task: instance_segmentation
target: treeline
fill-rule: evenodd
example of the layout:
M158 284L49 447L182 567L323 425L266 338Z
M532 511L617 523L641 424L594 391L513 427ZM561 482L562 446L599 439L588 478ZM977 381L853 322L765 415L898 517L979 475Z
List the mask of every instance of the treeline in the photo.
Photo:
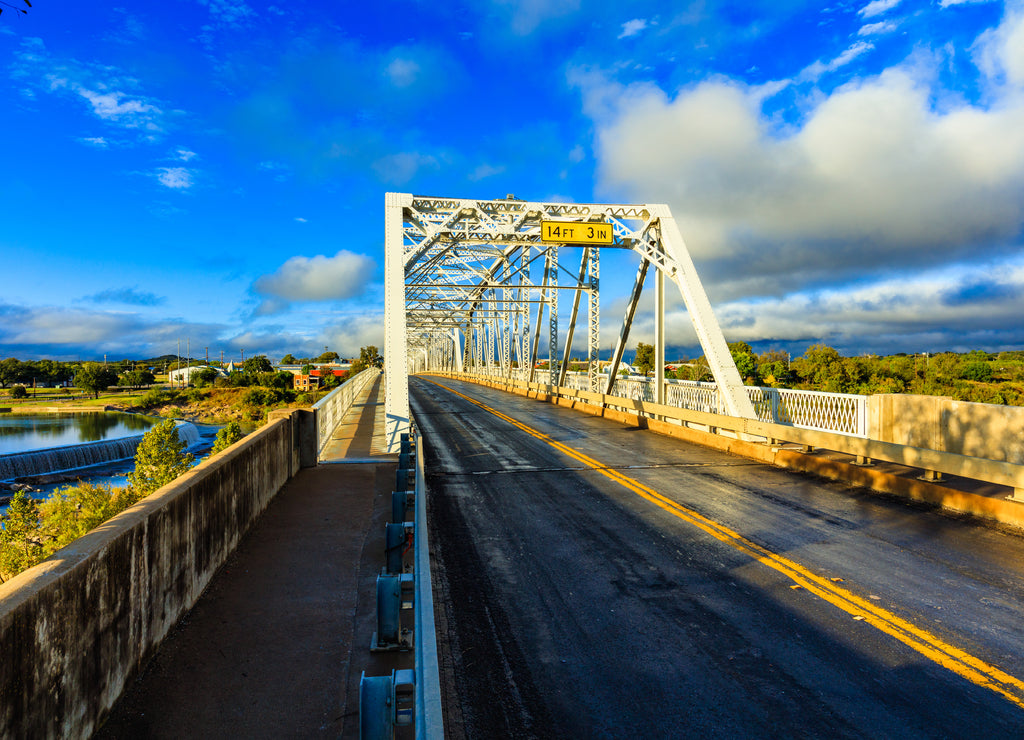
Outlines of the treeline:
M739 342L728 345L745 384L752 385L868 395L890 393L908 393L951 397L957 400L1024 406L1024 350L989 353L977 350L962 354L953 352L846 357L830 346L819 344L811 345L801 357L793 358L781 351L755 353L748 343ZM688 380L711 380L711 374L704 357L680 366L670 377Z

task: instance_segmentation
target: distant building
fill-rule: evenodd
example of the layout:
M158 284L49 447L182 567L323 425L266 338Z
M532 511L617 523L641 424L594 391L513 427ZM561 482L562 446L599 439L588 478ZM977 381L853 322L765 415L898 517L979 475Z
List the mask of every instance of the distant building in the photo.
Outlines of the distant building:
M194 374L207 369L207 366L189 366L189 367L171 370L168 374L168 382L172 385L191 385L193 373ZM226 377L227 373L223 369L215 367L210 367L217 373L218 377Z
M314 375L304 375L300 373L294 375L293 382L293 390L306 392L315 390L319 388L320 378Z

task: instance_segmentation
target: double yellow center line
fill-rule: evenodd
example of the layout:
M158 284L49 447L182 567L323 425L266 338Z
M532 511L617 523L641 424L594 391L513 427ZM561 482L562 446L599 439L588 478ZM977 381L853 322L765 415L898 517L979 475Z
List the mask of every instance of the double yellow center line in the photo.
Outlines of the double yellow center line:
M429 381L462 398L619 484L658 507L789 578L795 583L859 620L864 621L901 642L927 658L975 684L995 692L1019 707L1024 708L1024 682L968 653L889 611L849 591L828 578L815 574L802 565L749 540L733 530L665 496L637 481L575 450L539 431L477 400L434 381Z

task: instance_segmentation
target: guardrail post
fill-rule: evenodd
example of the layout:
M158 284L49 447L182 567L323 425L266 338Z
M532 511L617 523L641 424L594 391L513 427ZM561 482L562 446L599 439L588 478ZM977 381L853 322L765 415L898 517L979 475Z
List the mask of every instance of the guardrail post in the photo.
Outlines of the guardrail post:
M407 650L411 647L411 630L401 627L401 611L403 604L402 592L404 587L412 587L412 574L380 574L377 579L376 585L377 607L377 629L372 636L370 648L372 652Z
M405 523L408 511L408 500L409 496L408 492L402 491L392 491L392 523Z
M396 727L409 726L414 724L416 695L415 672L410 669L394 670L390 676L367 676L363 672L360 682L360 740L392 740Z
M386 523L385 528L385 562L384 573L392 575L400 574L404 571L403 560L405 552L411 545L409 534L413 531L413 522L401 522L397 523Z

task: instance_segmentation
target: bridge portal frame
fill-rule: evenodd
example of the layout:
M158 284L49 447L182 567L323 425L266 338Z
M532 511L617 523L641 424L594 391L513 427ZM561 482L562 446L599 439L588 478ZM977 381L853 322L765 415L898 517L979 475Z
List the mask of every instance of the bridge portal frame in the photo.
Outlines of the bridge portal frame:
M462 370L485 353L490 366L497 344L502 372L511 376L513 363L530 358L530 377L535 367L544 310L548 309L548 376L552 385L564 382L581 295L588 294L588 362L591 390L597 390L599 252L603 249L630 249L642 258L603 392L610 393L649 267L656 268L656 371L662 374L664 355L664 278L671 280L679 290L730 416L756 419L752 405L677 224L666 204L586 204L525 201L513 198L486 200L424 197L405 193L385 194L385 408L388 449L397 450L410 425L408 374L437 364ZM543 241L541 221L611 224L613 236L611 245ZM574 291L572 319L562 358L558 353L557 293L565 288ZM559 262L560 247L578 247L584 251L578 270ZM543 267L541 283L530 282L530 266L535 262ZM537 306L534 340L530 343L531 307Z

